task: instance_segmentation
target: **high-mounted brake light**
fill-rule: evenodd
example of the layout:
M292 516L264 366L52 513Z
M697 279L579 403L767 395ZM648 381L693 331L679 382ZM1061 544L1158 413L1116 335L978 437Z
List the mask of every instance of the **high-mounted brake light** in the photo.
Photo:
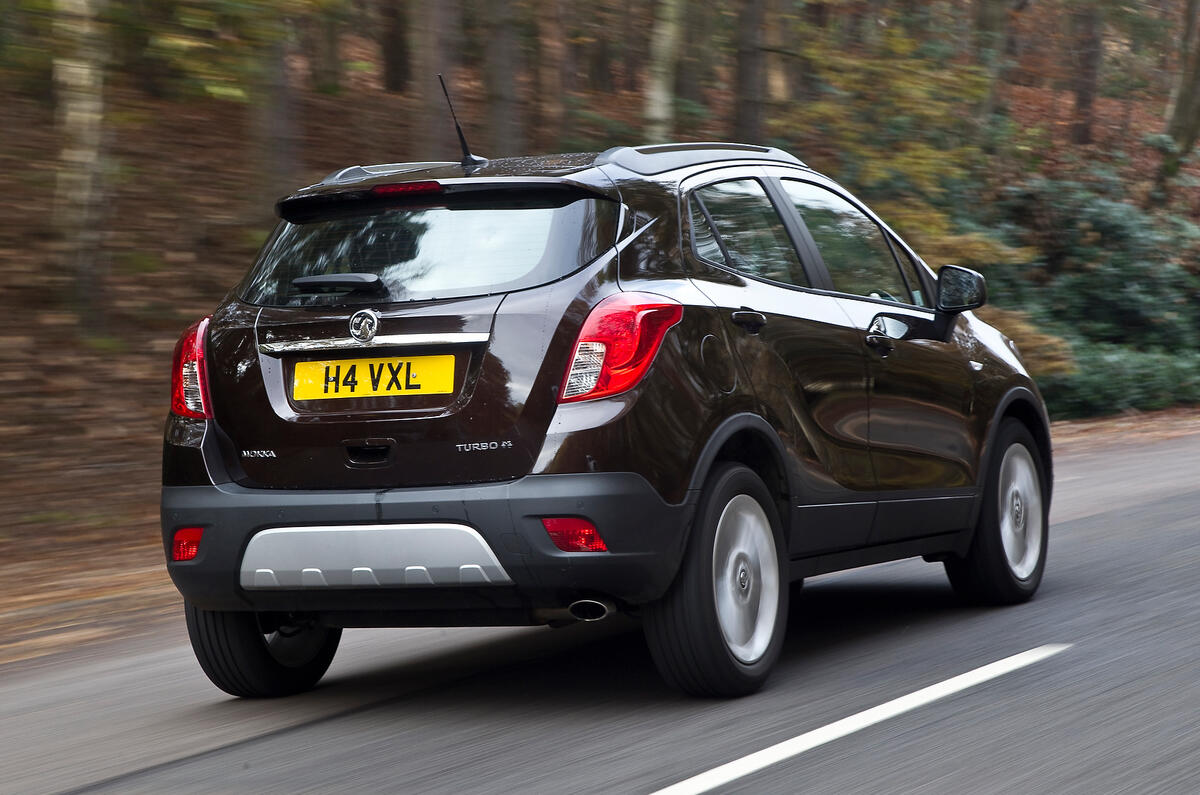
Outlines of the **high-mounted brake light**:
M173 536L172 551L172 560L177 562L193 560L197 557L200 543L203 533L203 527L186 527L176 530Z
M371 193L378 196L392 196L443 193L443 186L435 181L417 181L415 182L380 184L371 187Z
M588 400L618 394L635 386L644 376L653 362L667 331L682 319L683 306L671 299L649 293L625 292L608 297L594 307L582 327L559 396L560 403Z
M542 523L549 537L558 549L568 552L608 552L607 545L591 521L577 517L548 517L542 519Z
M179 416L194 419L211 419L211 404L208 396L205 361L205 341L210 315L189 326L175 346L172 369L172 385L171 412Z

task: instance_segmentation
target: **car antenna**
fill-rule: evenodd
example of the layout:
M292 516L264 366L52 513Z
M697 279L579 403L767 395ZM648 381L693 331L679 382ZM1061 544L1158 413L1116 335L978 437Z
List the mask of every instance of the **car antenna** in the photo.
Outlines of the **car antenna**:
M449 107L463 154L461 165L466 170L477 169L487 164L487 159L474 155L470 151L462 129L458 121L442 74L438 73L437 75Z

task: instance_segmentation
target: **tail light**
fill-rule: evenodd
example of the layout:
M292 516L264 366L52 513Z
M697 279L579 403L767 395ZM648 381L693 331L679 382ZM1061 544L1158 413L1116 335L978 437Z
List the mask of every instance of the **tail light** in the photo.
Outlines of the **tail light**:
M682 319L683 307L678 302L660 295L624 291L608 297L594 307L582 327L559 397L560 403L588 400L618 394L635 386L644 376L653 362L667 331Z
M205 339L210 317L205 317L188 328L180 338L174 350L172 370L172 385L171 412L182 417L197 419L211 419L211 405L208 395L205 362Z
M542 523L549 537L558 549L568 552L607 552L607 545L593 524L585 519L577 517L548 517L542 519Z

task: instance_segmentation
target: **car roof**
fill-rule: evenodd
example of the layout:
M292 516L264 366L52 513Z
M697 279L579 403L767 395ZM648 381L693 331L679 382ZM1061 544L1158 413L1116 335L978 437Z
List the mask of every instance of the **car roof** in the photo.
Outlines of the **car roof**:
M484 161L481 165L466 167L455 161L430 161L350 166L331 173L321 181L300 191L306 193L388 181L447 180L529 177L534 178L569 178L573 182L605 189L612 185L602 174L605 166L616 167L640 176L653 177L687 167L738 161L764 161L804 167L804 163L786 151L777 148L735 143L701 142L612 147L602 153L588 152L500 158Z

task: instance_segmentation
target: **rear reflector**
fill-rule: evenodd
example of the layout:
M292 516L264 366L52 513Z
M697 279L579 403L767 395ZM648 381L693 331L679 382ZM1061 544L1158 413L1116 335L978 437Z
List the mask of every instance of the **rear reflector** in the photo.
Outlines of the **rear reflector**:
M417 182L393 183L376 185L371 188L371 193L378 196L412 195L436 193L444 192L442 185L435 181L415 181Z
M666 296L634 292L622 292L608 297L594 307L582 326L559 396L560 403L594 399L618 394L632 388L644 377L654 360L666 334L682 318L683 306Z
M172 560L176 562L194 560L198 554L200 541L203 534L203 527L185 527L177 530L173 536L172 551Z
M608 552L607 546L592 523L579 517L550 517L542 519L543 526L556 547L565 552Z

